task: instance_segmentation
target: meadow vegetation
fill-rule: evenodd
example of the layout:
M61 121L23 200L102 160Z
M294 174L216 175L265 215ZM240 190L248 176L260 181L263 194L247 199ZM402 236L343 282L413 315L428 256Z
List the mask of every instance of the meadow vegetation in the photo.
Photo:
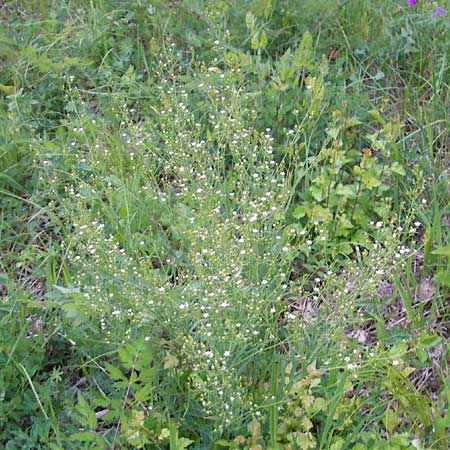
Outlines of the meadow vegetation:
M371 0L4 0L0 2L0 428L0 447L7 450L62 449L435 450L450 448L450 243L450 44L449 1Z

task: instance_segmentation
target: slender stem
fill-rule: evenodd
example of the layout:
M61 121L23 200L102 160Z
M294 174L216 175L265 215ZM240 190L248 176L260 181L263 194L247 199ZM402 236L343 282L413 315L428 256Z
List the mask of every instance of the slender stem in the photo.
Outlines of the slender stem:
M360 194L362 183L362 175L360 175L357 192L355 197L355 201L354 201L351 215L350 220L351 222L353 219L353 218L357 203Z
M125 408L127 399L129 394L131 390L131 381L130 381L135 371L135 366L137 359L137 354L134 359L127 387L122 403L122 408ZM111 446L111 450L115 450L115 442L117 438L119 431L121 423L121 421L120 417L119 417L115 432Z
M335 150L333 154L332 168L333 172L328 185L327 194L327 200L326 205L328 209L329 203L331 189L331 186L336 177L336 172L335 168L337 152L337 148L336 141L334 145L335 149Z

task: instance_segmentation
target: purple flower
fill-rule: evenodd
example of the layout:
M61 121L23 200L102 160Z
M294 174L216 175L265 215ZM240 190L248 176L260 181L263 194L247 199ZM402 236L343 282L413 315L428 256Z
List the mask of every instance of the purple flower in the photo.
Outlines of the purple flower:
M414 6L416 4L417 0L407 0L407 4L410 6Z
M446 11L442 6L438 6L433 13L433 17L436 17L440 15L445 15L446 17L447 13Z

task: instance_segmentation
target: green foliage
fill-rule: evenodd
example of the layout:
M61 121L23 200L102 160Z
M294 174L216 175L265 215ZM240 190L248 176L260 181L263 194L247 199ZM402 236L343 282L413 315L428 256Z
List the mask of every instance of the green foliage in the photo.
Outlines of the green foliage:
M206 1L201 0L7 1L0 2L0 428L0 447L7 449L215 449L388 450L447 449L450 435L449 332L448 328L450 275L449 230L449 24L445 16L432 17L432 2L418 2L412 7L389 1L282 0Z

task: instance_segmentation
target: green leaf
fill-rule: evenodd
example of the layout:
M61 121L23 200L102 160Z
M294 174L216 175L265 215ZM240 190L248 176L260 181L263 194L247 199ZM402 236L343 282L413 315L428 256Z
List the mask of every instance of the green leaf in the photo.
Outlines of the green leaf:
M432 254L443 256L450 258L450 246L446 246L444 247L440 247L433 251Z
M137 391L135 392L134 397L137 402L143 402L147 401L150 397L151 392L154 386L150 384L146 384L146 385Z
M2 84L0 82L0 91L7 95L11 95L15 94L16 90L15 86L11 86Z
M425 363L428 359L428 355L426 351L425 351L423 347L417 347L415 351L416 355L418 359L421 363Z
M388 353L390 357L396 359L400 359L407 353L408 349L408 344L402 341L392 346Z
M370 190L381 185L381 181L378 175L374 169L366 169L366 170L362 172L362 180L364 184L365 187Z
M291 77L292 73L291 64L290 66L291 51L289 47L280 59L277 65L277 72L282 82L285 82Z
M315 413L317 413L321 411L326 412L327 408L327 402L325 398L321 397L315 397L314 401L311 407L311 411L312 411Z
M130 349L127 345L127 347L119 347L118 350L120 360L122 364L125 368L130 369L133 367L134 361L134 354L130 353Z
M389 433L393 433L392 432L399 423L400 422L400 418L399 418L397 413L391 409L387 409L385 412L384 417L384 424L386 429Z
M306 215L305 207L300 205L297 205L292 212L293 217L296 219L300 219Z
M361 124L361 122L358 118L354 117L348 119L345 124L346 128L349 128L357 126Z
M178 366L179 362L179 360L174 356L169 353L168 353L165 358L164 361L164 368L166 369L170 369L175 368Z
M259 42L258 47L259 49L263 49L267 46L268 40L266 32L263 30L260 34L259 38Z
M83 432L74 433L70 435L70 439L77 441L86 442L91 442L95 440L96 439L96 435L94 433L87 431Z
M329 209L325 208L320 205L315 205L312 210L311 213L311 220L318 220L316 221L321 222L328 223L332 221L333 215Z
M344 197L348 199L354 199L356 195L356 189L354 185L345 185L339 184L336 188L336 194L337 194Z
M251 36L251 47L253 50L257 50L259 47L259 31Z
M138 449L142 448L147 444L149 443L149 440L144 431L138 428L128 428L125 433L126 438L127 442L131 444L133 447Z
M95 413L91 408L87 401L84 398L81 393L78 393L78 402L76 408L79 413L86 418L87 422L89 426L93 430L97 428L97 420L95 414Z
M224 447L232 449L236 449L239 448L239 444L233 441L228 441L224 439L220 439L220 440L214 442L214 444L215 446Z
M261 426L257 419L255 418L253 418L253 419L250 423L247 428L249 432L254 440L258 440L260 437Z
M117 380L126 381L127 379L120 369L117 368L108 363L106 363L104 364L110 375L113 380Z
M330 450L341 450L343 447L345 442L342 438L338 438L336 442L335 442L330 446Z
M313 436L310 432L306 432L308 433L298 433L296 437L296 442L300 449L303 450L313 449L315 446L316 442Z
M248 28L251 33L253 33L255 26L256 22L256 18L252 12L250 11L248 11L245 18L247 28Z
M183 438L179 438L177 444L177 450L183 450L187 448L188 448L189 445L195 441L193 441L187 438L181 437Z
M406 174L404 167L397 162L395 160L390 167L391 171L398 174L398 175L405 176Z
M429 348L439 344L440 343L442 339L440 336L434 335L427 335L419 338L417 344L424 348Z
M407 433L403 433L401 434L397 434L393 436L390 442L391 445L408 446L410 443L409 436Z
M312 185L310 189L310 191L312 195L317 202L321 202L324 196L324 191L322 187L314 185Z
M313 428L313 424L310 419L306 416L304 416L301 422L302 428L303 430L307 432L312 428Z
M142 369L139 374L139 378L141 382L150 383L150 385L153 381L158 370L159 370L159 366L155 364L155 366L148 368Z
M294 70L300 70L304 68L308 70L312 69L314 65L313 64L314 55L313 50L313 39L311 34L309 31L305 31L302 37L302 39L297 49L295 50L293 59L292 64Z
M11 177L5 173L0 173L0 181L3 181L11 187L16 190L22 193L26 193L26 190L15 180Z
M436 273L434 277L434 281L439 284L446 287L450 287L450 272L448 271L440 271Z

